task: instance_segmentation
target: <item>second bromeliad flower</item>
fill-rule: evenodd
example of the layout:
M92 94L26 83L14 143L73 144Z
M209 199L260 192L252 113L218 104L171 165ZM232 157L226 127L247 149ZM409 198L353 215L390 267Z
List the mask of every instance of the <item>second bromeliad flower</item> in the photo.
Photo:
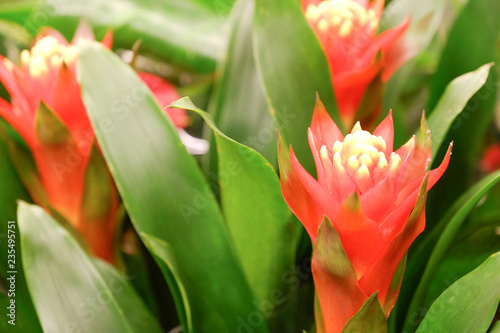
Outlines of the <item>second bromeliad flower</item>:
M398 150L393 151L394 128L391 114L371 133L364 131L358 122L345 138L318 99L308 134L309 142L316 163L318 179L314 179L300 164L292 149L289 156L283 147L279 145L279 158L282 192L288 205L304 226L314 243L312 270L323 320L317 318L318 331L327 333L340 332L346 324L359 310L368 298L377 292L382 312L388 316L397 299L402 280L402 272L397 270L401 262L403 272L406 252L417 236L423 231L425 224L425 203L426 193L437 181L447 168L451 153L451 145L441 165L436 169L428 172L432 154L430 132L423 116L418 139L414 136Z
M381 96L380 91L383 85L398 68L411 56L411 52L403 47L400 41L410 22L409 18L396 27L383 32L377 36L377 32L384 7L384 0L302 0L302 6L308 21L316 33L322 46L330 66L334 90L339 110L346 127L351 127L355 119L361 119L370 124L379 114L381 105ZM369 85L373 86L371 93L367 93ZM359 108L365 98L362 110Z

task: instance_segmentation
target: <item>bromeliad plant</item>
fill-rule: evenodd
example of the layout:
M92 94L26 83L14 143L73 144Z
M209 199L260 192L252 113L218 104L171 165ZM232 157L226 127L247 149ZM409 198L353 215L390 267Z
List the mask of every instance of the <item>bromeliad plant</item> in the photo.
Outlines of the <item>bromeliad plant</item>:
M58 2L39 0L39 6L0 4L0 306L10 312L0 317L1 332L181 332L294 333L497 332L500 288L498 181L494 149L481 158L488 144L498 141L499 126L492 121L497 97L497 69L493 63L498 57L500 3L496 0L447 1L319 0L189 0L183 1L97 0ZM93 27L82 25L73 33L83 16ZM124 63L133 48L131 64Z
M312 270L319 302L316 322L327 333L341 332L348 322L361 308L372 295L378 296L379 308L387 318L397 299L403 276L407 251L412 243L425 227L425 207L426 193L443 174L449 164L451 145L447 152L444 160L437 169L427 172L432 156L430 131L423 115L418 139L414 136L398 150L393 151L394 129L391 112L372 133L362 130L359 121L345 138L318 99L308 134L309 143L315 160L318 180L314 179L299 163L292 149L289 158L281 145L279 155L282 192L288 205L304 226L314 244ZM361 321L367 318L356 318Z

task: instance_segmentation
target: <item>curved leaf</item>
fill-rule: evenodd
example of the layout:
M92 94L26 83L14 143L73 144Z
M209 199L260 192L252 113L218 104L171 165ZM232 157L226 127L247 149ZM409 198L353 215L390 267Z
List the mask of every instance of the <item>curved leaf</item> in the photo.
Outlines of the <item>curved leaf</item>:
M187 319L192 321L184 324L186 330L197 332L235 331L241 321L257 310L254 304L254 297L236 258L215 199L195 162L180 141L176 130L155 101L150 92L132 69L112 53L96 43L88 43L81 46L78 68L83 98L98 140L133 224L140 235L153 235L166 244L169 264L176 279L182 286L172 285L172 279L166 276L172 290L185 290L185 298L180 295L174 296L179 313L190 313ZM267 328L263 324L253 328L257 332L266 332ZM149 247L150 251L158 258L157 248ZM157 261L160 266L165 264L161 261Z
M226 223L245 273L256 296L261 302L269 304L272 292L283 287L281 279L286 270L291 268L293 261L293 229L290 223L290 211L283 198L278 177L270 164L257 152L233 140L220 131L215 125L209 114L199 109L193 105L189 98L185 97L170 106L194 111L201 115L214 132L217 145L219 164L219 174L223 211L226 218ZM270 316L275 309L268 309Z
M408 310L405 325L405 331L412 331L415 329L414 325L418 320L418 316L422 315L419 309L422 309L428 290L438 264L449 247L463 222L470 212L493 185L500 181L500 171L489 175L484 178L476 184L460 197L448 211L424 242L419 245L408 266L403 288L400 297L404 304L409 300L412 290L415 290ZM413 288L407 288L411 284ZM418 288L414 288L418 284Z
M220 130L232 139L256 150L260 153L275 167L277 160L276 156L275 125L271 116L268 111L267 101L257 71L254 57L252 41L252 25L254 13L254 0L242 0L237 3L231 18L233 28L225 58L220 60L215 90L211 96L211 100L208 110ZM212 154L217 153L213 149Z
M442 332L467 333L471 332L480 333L487 331L498 307L500 296L500 257L500 253L496 253L490 257L476 269L459 280L449 288L434 302L418 329L416 333L433 332Z
M98 268L66 230L40 207L20 202L18 212L23 264L29 289L44 332L62 332L70 330L84 332L145 332L162 332L154 317L148 312L142 302L128 282L110 267L101 263Z
M449 83L430 116L428 120L428 125L432 133L432 159L434 160L439 150L445 139L446 135L454 120L462 111L471 97L484 85L488 77L489 71L493 64L491 63L482 66L476 70L460 76Z

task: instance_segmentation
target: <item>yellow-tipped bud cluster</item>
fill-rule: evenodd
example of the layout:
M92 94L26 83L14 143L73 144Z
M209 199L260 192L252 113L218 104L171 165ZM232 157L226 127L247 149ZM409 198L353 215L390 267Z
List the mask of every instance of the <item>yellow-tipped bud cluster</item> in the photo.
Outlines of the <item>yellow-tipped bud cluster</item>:
M31 52L27 50L23 50L21 54L21 60L23 67L29 70L30 76L37 78L42 77L48 73L51 68L56 68L64 62L69 66L73 64L77 57L77 50L75 46L69 45L68 46L61 44L54 36L46 36L38 41L32 48Z
M317 5L309 4L306 10L306 17L310 23L314 26L322 33L327 33L336 32L341 38L345 38L351 35L355 29L368 30L373 33L378 29L379 21L376 12L372 9L368 9L352 0L326 0L321 2Z
M330 154L326 146L321 147L320 154L328 189L331 190L333 185L332 183L333 175L340 177L347 175L355 182L359 189L363 192L371 188L383 178L387 173L397 173L401 165L401 157L393 151L390 156L385 156L386 142L382 137L373 135L366 131L362 130L358 121L352 130L352 132L345 137L343 142L336 141Z

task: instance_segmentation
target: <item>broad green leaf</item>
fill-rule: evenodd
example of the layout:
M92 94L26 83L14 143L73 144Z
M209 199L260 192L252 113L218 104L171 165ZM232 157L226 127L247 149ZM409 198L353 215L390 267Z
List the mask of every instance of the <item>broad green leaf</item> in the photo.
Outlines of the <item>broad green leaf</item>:
M217 75L218 79L215 84L215 90L212 96L208 111L213 117L215 123L220 130L232 139L258 151L274 166L276 165L276 132L275 125L269 112L261 81L258 75L255 62L252 41L252 26L254 10L254 0L242 0L237 3L231 17L232 31L225 57L220 61ZM211 158L216 159L216 153L213 149Z
M500 251L500 237L496 230L500 227L500 221L498 221L488 226L482 227L477 230L469 231L469 235L463 239L455 240L437 267L432 281L430 285L424 307L428 308L432 303L443 291L458 279L471 271L477 267L492 254Z
M491 323L497 309L500 297L500 253L496 253L490 257L476 269L459 280L444 292L432 305L417 331L418 333L431 332L442 332L467 333L472 332L479 333L486 332Z
M2 186L0 186L0 284L0 290L8 291L7 283L6 279L8 275L7 261L8 247L8 221L17 221L17 200L24 200L28 201L29 197L11 162L7 145L7 135L4 129L4 125L0 123L0 178L2 181ZM42 332L41 328L26 285L25 275L22 266L21 249L19 241L19 231L15 228L17 241L14 248L16 263L16 293L15 297L16 303L16 325L14 326L7 324L8 317L2 315L0 321L0 326L9 327L3 331L12 333L21 332ZM10 300L7 298L1 301L9 302ZM2 308L6 308L3 305L8 303L1 303Z
M254 51L260 76L263 83L271 113L276 119L277 127L284 142L285 146L292 145L297 156L303 166L311 173L315 173L314 163L307 140L307 130L311 123L317 93L339 127L342 128L334 99L328 64L318 40L305 18L300 7L300 1L276 0L256 0L255 14L253 28Z
M432 134L432 158L434 159L443 143L447 133L454 120L464 108L469 100L485 83L488 77L489 71L493 64L487 64L472 72L460 76L449 83L436 106L432 112L428 120L428 124Z
M20 202L18 212L23 264L29 289L44 332L64 332L70 330L84 332L162 332L156 321L147 310L126 280L107 265L101 264L97 265L88 257L75 239L40 207Z
M81 46L78 68L83 98L101 148L112 173L126 208L136 229L146 243L145 235L152 235L161 240L168 264L177 284L167 275L167 279L173 291L185 290L184 296L174 295L178 312L188 314L184 325L187 332L215 332L236 330L240 319L244 319L257 310L254 304L254 297L235 255L215 199L195 162L180 141L176 130L155 101L150 92L129 66L125 64L114 54L97 43L88 43ZM149 249L156 258L161 258L156 247L150 245ZM267 328L263 325L254 327L255 332L266 332ZM161 267L162 261L156 260Z
M417 328L413 326L417 321L419 315L424 315L420 311L425 300L429 286L434 276L438 264L448 249L459 229L470 212L487 192L494 185L500 180L500 170L485 177L471 188L459 198L440 221L431 234L420 244L411 258L407 267L405 278L400 296L401 303L410 305L406 313L405 331L413 331Z
M40 0L36 6L27 6L23 7L12 5L10 10L3 11L0 6L0 18L13 20L21 24L34 36L43 26L50 25L63 33L67 38L71 37L79 21L84 17L103 34L108 29L112 29L114 33L114 47L130 49L136 40L142 39L141 52L152 54L167 60L173 64L183 67L192 68L200 72L211 72L215 67L216 61L226 42L225 24L227 13L231 7L232 0L217 1L212 4L206 1L196 0L177 1L173 0L160 1L152 0L115 0L109 1L89 0L84 2L80 1L62 1Z
M293 229L290 219L290 212L282 196L279 179L271 165L259 154L252 149L238 143L224 134L216 127L209 114L199 109L186 97L170 105L173 107L191 110L201 115L214 132L217 145L219 164L219 176L223 211L228 229L233 241L237 254L256 297L262 303L276 305L270 302L274 290L283 290L283 274L291 268L294 256ZM267 310L269 317L275 311Z
M387 321L383 310L378 298L378 290L368 298L356 315L349 320L342 331L342 333L356 333L360 332L383 333L387 333Z
M447 142L454 141L453 158L447 171L439 182L436 190L430 192L428 210L429 223L423 235L433 229L433 221L437 221L444 214L447 207L451 206L461 193L465 192L474 181L474 171L483 149L485 135L491 123L497 98L498 67L496 65L491 71L486 83L470 100L465 108L454 121L451 128L444 141ZM430 95L427 110L432 111L429 116L433 113L437 104L447 85L456 77L474 70L485 64L498 61L499 52L498 43L500 37L500 2L496 0L472 0L464 7L451 29L437 69L433 76L430 88ZM436 156L443 156L445 147L441 147Z

